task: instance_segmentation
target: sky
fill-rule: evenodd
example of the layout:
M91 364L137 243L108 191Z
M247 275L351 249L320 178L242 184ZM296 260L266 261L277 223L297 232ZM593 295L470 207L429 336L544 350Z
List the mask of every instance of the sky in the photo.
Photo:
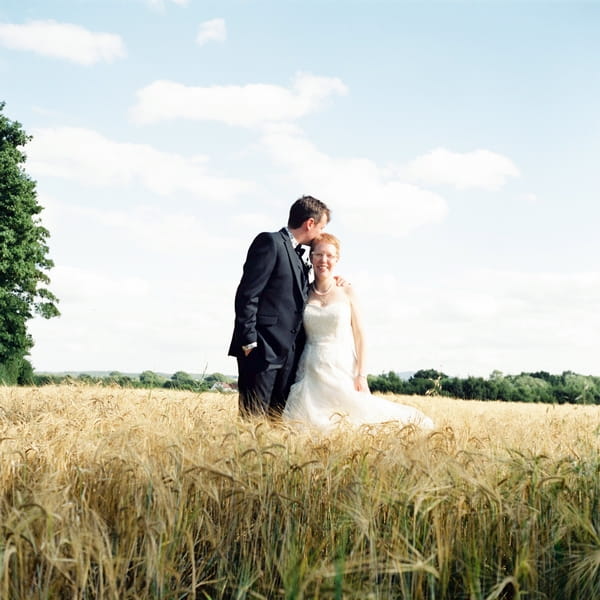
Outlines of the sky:
M305 193L325 201L333 212L327 230L342 240L338 272L355 287L365 322L370 374L435 369L457 377L542 371L600 375L600 2L595 1L189 0L2 0L0 7L0 97L6 118L20 122L33 139L25 148L27 173L36 181L43 225L50 231L51 289L60 299L61 318L29 321L35 343L30 359L36 371L140 371L236 374L235 359L226 356L234 320L233 300L249 244L260 231L276 231L286 224L290 204Z

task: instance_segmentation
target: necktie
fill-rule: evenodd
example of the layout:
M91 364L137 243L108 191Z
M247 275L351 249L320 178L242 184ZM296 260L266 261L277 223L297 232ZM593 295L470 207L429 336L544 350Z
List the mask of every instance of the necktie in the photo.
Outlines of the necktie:
M304 247L300 244L299 244L295 247L295 251L304 263Z

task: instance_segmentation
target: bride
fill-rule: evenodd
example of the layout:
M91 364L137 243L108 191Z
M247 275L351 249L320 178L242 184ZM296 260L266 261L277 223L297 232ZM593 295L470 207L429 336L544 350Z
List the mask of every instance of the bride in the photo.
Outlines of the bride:
M435 427L431 419L413 407L398 404L370 394L366 378L363 330L355 296L352 286L336 286L333 271L339 257L340 244L336 237L327 233L323 233L311 243L311 259L315 276L308 298L303 319L306 336L306 344L299 363L296 381L292 386L283 413L284 418L308 424L324 430L331 429L343 422L355 425L396 421L429 429Z

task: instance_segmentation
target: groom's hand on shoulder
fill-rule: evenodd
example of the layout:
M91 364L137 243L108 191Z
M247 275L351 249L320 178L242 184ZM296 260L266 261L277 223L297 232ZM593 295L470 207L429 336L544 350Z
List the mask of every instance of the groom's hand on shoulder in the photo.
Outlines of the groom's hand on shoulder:
M337 275L333 277L336 283L336 286L341 287L346 287L351 285L350 282L346 281L342 276Z

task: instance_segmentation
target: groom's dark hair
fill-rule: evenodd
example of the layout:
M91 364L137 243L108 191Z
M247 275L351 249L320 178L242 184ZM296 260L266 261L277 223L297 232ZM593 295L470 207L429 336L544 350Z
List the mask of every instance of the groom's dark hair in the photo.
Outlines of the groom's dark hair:
M288 225L289 229L296 229L302 226L305 221L312 218L319 224L324 214L330 222L330 209L321 201L311 196L303 196L292 204L289 214Z

